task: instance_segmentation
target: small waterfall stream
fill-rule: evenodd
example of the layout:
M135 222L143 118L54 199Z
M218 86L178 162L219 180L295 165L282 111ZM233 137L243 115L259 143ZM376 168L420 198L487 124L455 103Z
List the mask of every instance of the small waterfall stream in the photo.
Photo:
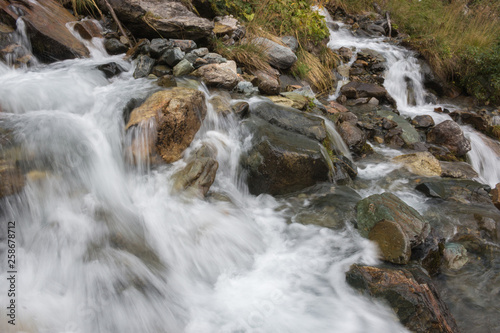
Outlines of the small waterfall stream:
M327 46L334 50L343 47L353 48L353 58L349 63L354 62L357 51L364 50L373 50L383 56L386 60L385 64L386 68L384 86L397 103L398 111L404 116L413 118L418 115L431 115L434 119L436 124L451 118L447 115L435 113L434 109L440 107L452 110L457 109L455 105L426 103L427 93L423 85L423 76L414 52L392 43L383 37L371 38L356 37L344 24L339 24L340 28L338 31L330 30L330 40ZM500 155L492 149L487 142L489 139L472 129L463 126L464 133L471 142L473 149L467 156L471 164L480 175L479 179L493 187L500 182ZM344 78L340 83L336 93L329 98L337 99L341 85L348 83ZM322 9L320 14L325 16L326 21L334 22L329 13Z

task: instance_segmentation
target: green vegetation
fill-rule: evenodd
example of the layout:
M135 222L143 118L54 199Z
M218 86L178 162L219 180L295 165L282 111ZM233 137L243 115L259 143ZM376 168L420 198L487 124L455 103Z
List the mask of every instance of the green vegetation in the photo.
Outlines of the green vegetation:
M500 0L428 0L414 1L387 0L379 2L382 9L390 11L393 27L409 35L409 44L427 59L437 74L443 78L453 82L481 101L500 103L500 39ZM340 7L351 13L360 13L364 11L373 11L373 0L331 0L327 6L334 7Z
M270 70L270 66L268 62L268 58L263 51L262 46L246 42L239 43L232 46L228 46L224 45L220 39L214 39L212 42L212 46L215 52L220 54L226 58L233 60L242 65L249 70L261 70L268 71Z
M338 58L331 50L326 47L326 41L329 33L322 16L312 9L312 6L320 4L315 0L266 0L262 1L254 0L208 0L211 4L212 9L219 15L232 14L245 24L247 31L247 37L262 37L270 39L282 45L279 36L294 36L299 41L299 48L297 52L298 60L291 70L292 75L307 81L319 91L323 92L332 88L334 77L331 70L338 63ZM215 51L230 59L234 60L245 67L252 70L257 69L267 70L269 67L261 49L252 44L238 43L233 46L226 46L218 39L213 42Z

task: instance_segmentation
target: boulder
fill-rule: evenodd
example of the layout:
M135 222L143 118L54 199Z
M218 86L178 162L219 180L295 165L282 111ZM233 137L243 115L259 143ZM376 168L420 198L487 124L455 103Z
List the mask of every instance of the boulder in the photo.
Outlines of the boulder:
M352 49L345 47L341 47L338 51L339 54L344 62L349 62L353 55L353 53Z
M214 110L218 115L227 116L232 113L232 108L230 104L231 98L229 94L230 93L223 94L222 92L210 98L209 102L212 106Z
M358 153L362 151L366 143L367 136L361 129L354 124L347 121L343 121L338 127L338 131L343 140L352 152Z
M441 145L450 150L450 152L458 156L464 156L471 148L470 140L466 139L459 125L451 120L447 120L437 125L428 132L427 137L427 141L434 144Z
M234 88L239 82L239 78L236 71L236 63L233 61L228 61L228 62L217 64L216 63L203 66L194 71L192 75L201 77L202 80L207 86L212 87L221 88L230 90Z
M369 83L364 83L356 81L352 81L342 87L340 91L342 95L343 95L350 99L356 99L366 97L374 97L381 101L386 101L391 104L395 104L395 102L384 87L375 84Z
M135 79L147 77L150 73L152 70L155 63L154 59L153 59L146 55L139 55L137 59L137 63L136 68L133 75Z
M383 260L398 264L406 264L409 262L411 254L411 249L410 240L399 224L393 221L385 220L381 220L375 224L368 235L368 239L375 242L380 250L380 253Z
M429 115L420 115L415 117L414 117L411 122L416 128L427 128L431 127L435 125L433 118Z
M252 43L262 46L265 54L269 57L269 63L274 67L280 69L289 69L296 62L297 58L293 51L289 48L281 45L266 38L259 37L253 39Z
M93 38L102 38L102 29L99 24L96 20L89 19L85 19L74 23L73 28L80 36L82 38L86 40L90 40Z
M162 54L158 60L159 63L164 63L172 67L178 64L184 58L185 54L180 48L176 47L174 48L170 48L165 50Z
M421 141L420 135L415 129L407 120L391 111L387 110L378 110L376 113L377 116L385 118L391 121L394 121L401 130L401 138L405 144L409 146Z
M322 151L319 143L303 135L291 132L269 124L261 119L252 117L246 124L254 135L253 147L243 159L242 163L248 174L248 184L250 193L257 195L263 193L274 195L284 194L294 192L321 182L329 180L329 164Z
M423 176L441 176L442 172L441 165L439 161L432 154L428 152L417 152L417 153L402 155L394 157L393 160L394 162L401 163L411 172L418 175Z
M98 69L105 74L106 78L111 78L121 73L126 70L121 66L115 62L112 62L108 63L97 66L97 70Z
M23 20L26 24L27 32L32 44L33 52L41 61L50 62L57 60L61 60L78 57L85 57L89 55L89 52L82 42L75 37L66 27L68 23L77 21L77 19L72 15L60 4L53 0L25 1L14 1L0 0L0 14L6 15L16 20L22 12Z
M385 300L394 311L402 324L412 332L423 333L436 332L455 333L459 332L456 322L438 292L432 280L421 271L417 269L410 270L401 268L387 267L378 267L353 265L346 275L346 280L352 287L373 297Z
M178 86L174 76L172 75L168 75L168 74L160 77L157 81L157 85L158 85L165 88L170 88Z
M422 243L429 233L430 229L429 225L419 213L400 199L391 193L385 192L386 193L372 195L358 202L357 207L357 215L358 231L363 237L367 238L371 230L379 221L384 220L392 221L398 223L403 231L409 238L411 246L413 247Z
M415 188L429 197L438 198L445 200L451 200L465 204L475 203L484 204L491 204L491 201L488 192L490 190L489 186L477 182L472 180L458 179L441 179L437 180L427 180L420 183Z
M105 39L104 44L104 46L109 55L116 55L124 53L126 53L128 49L128 47L115 38L108 38L110 39Z
M155 75L155 76L160 78L166 75L168 75L172 74L172 68L168 67L170 66L160 65L156 65L158 66L154 66L151 72L151 74Z
M295 37L291 36L283 36L285 37L281 37L281 41L287 46L295 53L299 45L298 41Z
M354 222L356 217L355 210L356 204L361 198L355 190L348 186L333 184L329 183L320 183L316 185L282 197L285 202L284 207L286 207L286 215L291 221L308 225L311 224L336 230L345 228L346 224Z
M468 261L467 250L463 245L455 243L447 243L443 252L443 256L448 268L453 270L457 270L463 267Z
M290 107L297 109L302 109L306 106L305 105L304 103L298 103L290 99L283 96L267 96L267 98L271 100L273 103L281 106Z
M178 48L182 51L186 53L187 53L197 48L197 45L195 41L186 39L171 39L170 42L170 44L171 42L173 47L177 47Z
M194 89L176 87L170 90L166 90L157 92L151 96L140 106L132 111L126 129L129 130L133 127L137 127L141 128L145 131L149 128L153 128L152 141L147 148L147 155L159 154L165 162L169 163L174 162L180 159L183 152L190 144L199 129L206 114L206 107L203 93Z
M249 104L246 102L237 102L236 104L232 105L232 109L235 115L236 115L240 118L246 118L249 112Z
M499 209L500 209L500 183L499 183L497 184L496 184L495 188L491 190L491 195L493 204Z
M222 36L227 35L231 38L236 41L244 37L246 33L245 27L240 24L237 19L231 16L227 15L228 16L219 16L214 19L214 33L218 36Z
M441 177L457 178L466 179L473 179L478 177L477 173L469 163L463 162L450 162L440 161L441 168L442 172L441 173Z
M173 47L173 43L170 41L166 39L162 38L154 38L156 39L152 39L149 46L150 50L150 55L154 58L158 58L168 49L174 48Z
M188 60L184 59L174 66L173 71L173 75L177 77L187 75L194 71L195 70L193 66Z
M263 94L268 95L276 95L280 93L280 89L281 89L280 83L277 77L269 74L263 71L257 71L256 75L258 80L257 83L259 91Z
M303 135L320 143L327 139L327 133L324 120L313 115L302 112L298 110L270 103L265 103L263 102L252 105L251 114L273 125L288 131L297 133Z
M214 26L212 22L204 18L199 17L188 9L183 3L174 1L142 0L107 0L113 8L118 18L132 33L135 37L142 38L157 38L159 33L163 38L187 38L197 40L208 37L212 32ZM102 0L97 0L103 10L107 11L107 8Z
M475 112L463 111L455 111L450 113L450 117L455 121L459 123L472 125L475 129L483 133L487 133L489 126L489 120L487 114L479 114Z
M215 180L216 174L218 167L218 163L216 159L216 152L214 148L204 145L196 150L189 160L187 165L184 168L173 175L174 183L173 188L174 192L186 191L195 195L203 197L206 196L211 186Z

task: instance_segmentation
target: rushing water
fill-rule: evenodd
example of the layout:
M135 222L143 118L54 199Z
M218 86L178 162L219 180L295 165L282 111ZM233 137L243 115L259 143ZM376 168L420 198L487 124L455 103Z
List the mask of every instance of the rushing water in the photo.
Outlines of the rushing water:
M458 271L446 270L435 279L442 297L446 301L462 332L498 332L500 328L498 298L500 294L500 270L498 245L489 243L489 249L478 253L473 251L468 254L470 262ZM434 108L441 107L453 110L458 108L453 105L434 104L426 101L427 93L423 86L423 77L420 66L413 52L392 43L385 38L369 38L357 37L343 24L338 31L330 31L329 47L333 49L348 47L354 50L350 65L355 60L357 51L374 50L384 57L386 66L384 86L397 103L398 109L402 116L410 117L427 114L432 116L437 124L451 118L447 115L435 113ZM391 162L390 158L404 153L403 151L374 146L374 150L382 160L371 161L369 158L358 162L358 181L364 185L356 190L364 197L376 193L391 191L421 213L432 222L441 224L440 229L445 229L446 224L450 224L456 233L457 226L472 222L471 227L476 229L473 215L476 211L494 218L498 229L498 212L493 208L493 212L487 212L488 208L475 207L429 199L418 193L404 175L395 170L400 167ZM500 182L500 143L489 138L468 126L462 126L463 133L471 142L471 151L466 155L469 162L479 175L478 181L494 186ZM329 98L334 99L338 97L341 85L349 82L344 78L340 83L336 93ZM328 13L321 11L327 20L332 20ZM393 176L396 171L397 178Z
M173 194L171 175L186 163L182 160L168 166L150 168L146 165L131 164L124 147L132 134L124 132L123 109L131 98L143 99L157 89L149 80L132 78L133 66L117 56L109 57L93 46L92 58L65 61L29 69L12 69L0 64L0 128L12 131L12 145L1 148L5 157L13 150L17 151L23 168L30 171L23 192L0 201L2 226L9 220L16 220L17 310L15 327L6 323L6 309L9 299L4 289L0 294L0 332L11 332L276 332L405 332L388 308L361 296L346 285L345 272L353 262L376 263L376 253L372 244L347 227L340 231L289 223L276 209L277 203L271 196L250 196L238 166L239 156L249 145L251 134L241 131L235 118L219 118L208 103L208 116L186 155L203 143L216 147L219 166L211 197L206 200ZM118 63L126 72L108 81L95 66L112 61ZM6 229L2 228L0 281L6 281ZM200 87L208 99L210 94L204 87Z
M392 43L383 37L372 38L362 37L357 37L341 22L339 31L330 30L330 39L328 46L333 49L338 49L342 47L348 47L354 49L353 56L348 64L352 64L356 59L357 51L370 50L377 52L385 58L385 77L384 86L397 103L398 110L403 116L412 117L419 115L431 115L434 119L436 124L451 118L447 115L434 112L435 108L457 109L455 105L426 103L427 93L423 85L423 74L414 52ZM490 140L474 130L463 126L464 133L471 142L472 150L467 156L471 164L480 175L479 180L492 186L500 182L500 155L495 147L491 146ZM341 85L348 83L345 77L339 83L336 93L331 96L333 100L338 97ZM328 21L333 22L332 17L323 9L321 13Z

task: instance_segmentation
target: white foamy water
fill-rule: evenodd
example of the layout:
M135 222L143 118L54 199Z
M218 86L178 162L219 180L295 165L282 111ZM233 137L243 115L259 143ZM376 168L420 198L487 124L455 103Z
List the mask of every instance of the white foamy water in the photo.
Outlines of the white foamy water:
M143 99L157 89L149 80L132 78L133 67L118 56L106 58L97 52L92 59L70 60L30 70L13 70L0 64L0 128L12 130L14 140L20 148L23 166L39 171L36 177L32 175L21 193L0 201L1 221L16 220L17 315L15 328L6 323L6 305L9 300L5 292L0 292L0 332L202 332L405 332L390 309L355 293L345 283L345 272L352 263L376 263L374 246L349 228L339 232L308 225L289 224L276 209L278 205L271 196L250 196L239 169L239 155L248 148L252 134L241 132L236 118L219 118L209 104L207 118L186 155L203 143L216 147L219 169L212 191L224 195L228 200L204 200L172 194L172 173L185 165L184 160L154 169L128 163L124 144L131 138L125 133L122 111L131 98ZM127 71L109 81L95 67L112 60ZM0 281L6 281L6 243L1 242Z
M397 108L402 116L412 118L418 115L431 115L436 124L451 119L447 114L434 112L435 108L447 108L452 111L458 107L452 105L427 103L425 98L427 93L423 85L423 74L414 52L392 43L385 37L370 38L354 36L345 24L339 24L340 28L338 31L330 30L330 40L327 46L334 50L343 47L353 48L353 59L358 51L372 50L384 57L386 66L384 86L397 103ZM491 148L490 139L470 128L462 126L465 135L471 142L472 149L467 155L468 160L480 176L479 180L492 186L500 182L500 156L499 151ZM319 13L324 16L326 21L333 22L332 17L322 8ZM346 84L345 79L339 86L336 93L330 96L331 100L337 98L341 85Z

